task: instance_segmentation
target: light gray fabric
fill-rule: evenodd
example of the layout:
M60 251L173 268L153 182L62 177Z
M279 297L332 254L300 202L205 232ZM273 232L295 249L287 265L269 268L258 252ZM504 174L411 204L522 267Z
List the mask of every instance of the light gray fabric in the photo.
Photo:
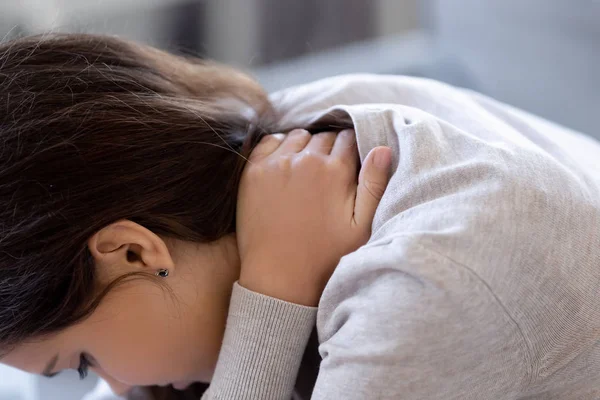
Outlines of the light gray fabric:
M600 144L585 137L474 93L456 89L433 81L405 77L358 75L332 78L273 94L272 98L283 119L301 126L335 109L350 114L356 129L361 159L376 145L390 145L394 151L394 175L379 207L373 224L373 235L368 244L343 258L327 286L320 302L317 323L323 360L312 399L600 399ZM299 360L303 351L296 347L294 355L277 346L280 338L265 339L255 324L265 317L256 294L235 292L241 296L234 303L252 301L256 308L246 308L248 314L230 319L223 347L227 354L239 354L230 366L230 357L219 360L219 374L203 399L287 399L288 392L276 388L291 385L296 375L288 370L289 385L282 385L279 376L272 386L259 376L273 373L269 356L277 354L277 359ZM253 324L247 339L229 341L228 338L246 330L245 323ZM230 389L233 384L235 396L223 397L215 394ZM248 383L263 380L264 386L258 388ZM296 337L297 330L291 330L282 334Z
M390 146L394 152L394 174L376 214L370 243L342 258L324 292L318 308L317 323L322 361L312 400L404 399L587 400L600 399L600 146L596 141L479 95L435 82L406 77L354 75L327 79L273 94L272 99L285 123L302 127L332 112L348 114L354 121L361 159L376 145ZM236 285L217 372L203 400L289 399L303 350L313 325L315 311L254 293Z
M292 399L295 378L300 364L302 355L315 322L317 308L302 306L248 291L236 283L233 289L223 346L220 352L218 364L211 385L202 399L254 399L273 398Z

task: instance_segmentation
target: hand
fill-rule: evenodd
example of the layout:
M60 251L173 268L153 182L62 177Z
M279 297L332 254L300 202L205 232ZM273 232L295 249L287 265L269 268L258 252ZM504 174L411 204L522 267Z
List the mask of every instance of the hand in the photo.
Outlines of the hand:
M386 147L375 148L367 156L357 181L359 159L353 130L346 130L338 134L330 132L311 135L305 130L295 130L286 135L267 135L255 148L242 175L237 204L237 238L241 262L240 285L250 290L287 301L308 306L316 306L326 284L342 256L354 251L368 240L375 211L388 184L391 164L391 150Z

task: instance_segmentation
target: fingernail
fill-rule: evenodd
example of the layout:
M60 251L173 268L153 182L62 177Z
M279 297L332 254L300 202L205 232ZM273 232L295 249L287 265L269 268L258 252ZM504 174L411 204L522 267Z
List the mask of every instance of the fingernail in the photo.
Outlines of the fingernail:
M304 129L300 129L298 128L289 132L290 135L297 135L304 134L308 133L308 131Z
M340 134L341 135L346 138L354 137L354 131L350 129L348 129L341 131Z
M377 167L381 169L385 169L389 168L391 160L391 152L389 151L380 150L378 151L377 151L374 157L374 163Z

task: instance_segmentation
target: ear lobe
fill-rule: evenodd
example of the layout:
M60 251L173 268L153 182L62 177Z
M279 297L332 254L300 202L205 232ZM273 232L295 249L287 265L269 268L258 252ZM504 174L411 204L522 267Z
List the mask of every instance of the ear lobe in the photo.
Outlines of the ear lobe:
M98 265L115 266L123 273L125 268L129 272L138 271L142 269L149 269L149 273L159 269L174 270L174 263L165 242L158 236L143 226L128 220L122 220L113 223L96 232L88 241L89 250Z

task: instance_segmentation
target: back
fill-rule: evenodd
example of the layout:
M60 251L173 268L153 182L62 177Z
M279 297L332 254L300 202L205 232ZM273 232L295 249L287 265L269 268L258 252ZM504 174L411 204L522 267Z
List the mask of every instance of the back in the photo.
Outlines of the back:
M314 394L318 399L343 392L347 399L397 397L438 399L591 399L600 397L600 242L598 226L600 219L600 145L593 140L477 94L427 80L402 77L358 75L327 79L276 93L272 97L284 123L300 126L317 121L332 113L344 113L354 121L361 159L375 146L385 145L393 148L395 172L374 220L372 238L366 246L343 258L328 285L319 306L318 325L322 363Z

